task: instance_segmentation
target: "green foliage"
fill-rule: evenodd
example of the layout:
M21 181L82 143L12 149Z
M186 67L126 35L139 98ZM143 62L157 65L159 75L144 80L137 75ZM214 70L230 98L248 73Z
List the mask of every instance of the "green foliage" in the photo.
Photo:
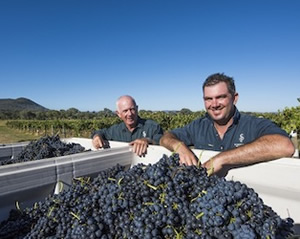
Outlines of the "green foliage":
M66 112L71 112L76 113L76 119L59 119L55 112L50 111L55 119L49 120L13 120L7 121L7 126L12 128L34 133L43 134L59 134L63 137L69 136L70 137L89 137L94 130L110 127L111 125L122 122L113 112L106 110L96 117L90 118L85 114L81 115L81 113L75 109L71 109ZM140 115L142 118L151 119L159 123L164 130L171 130L175 128L182 127L189 123L195 119L204 116L205 111L194 112L183 109L182 111L174 112L164 112L140 111ZM274 113L250 113L258 117L262 117L270 119L287 132L289 133L291 130L296 129L299 134L300 130L300 107L285 108L282 112Z
M7 121L6 125L11 128L43 135L51 135L58 134L64 137L89 137L94 130L111 126L113 124L120 122L120 120L115 116L113 117L104 117L100 119L94 120L64 120L66 119L58 120L15 120Z
M273 119L275 123L276 123L282 128L288 132L291 132L291 130L296 130L299 134L300 130L300 106L296 107L286 108L281 112L278 112L278 114L277 118Z

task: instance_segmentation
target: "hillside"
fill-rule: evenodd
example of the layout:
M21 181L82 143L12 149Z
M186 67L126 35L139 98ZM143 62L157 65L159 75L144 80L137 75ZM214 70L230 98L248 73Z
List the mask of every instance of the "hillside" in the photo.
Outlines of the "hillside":
M33 111L44 111L48 110L48 109L26 98L19 98L15 99L0 99L0 111L20 111L24 110Z

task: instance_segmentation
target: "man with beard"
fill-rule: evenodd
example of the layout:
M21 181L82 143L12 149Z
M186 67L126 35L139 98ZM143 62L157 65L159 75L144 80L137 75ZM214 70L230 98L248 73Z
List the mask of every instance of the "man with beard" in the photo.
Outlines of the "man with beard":
M295 150L293 144L289 138L287 133L268 119L259 118L245 114L240 113L235 106L238 100L238 93L236 92L234 79L223 74L217 73L208 77L202 86L204 103L206 111L205 117L197 119L182 128L175 129L165 133L161 139L159 144L170 150L179 154L180 159L180 163L188 165L198 165L198 159L188 147L193 145L195 149L213 150L221 152L202 165L208 169L213 169L215 174L219 176L225 176L229 170L233 168L272 160L284 157L291 157Z

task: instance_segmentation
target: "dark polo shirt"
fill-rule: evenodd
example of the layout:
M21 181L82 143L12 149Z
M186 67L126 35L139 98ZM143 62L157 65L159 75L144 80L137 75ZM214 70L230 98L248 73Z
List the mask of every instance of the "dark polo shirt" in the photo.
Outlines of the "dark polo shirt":
M159 141L163 134L163 131L159 124L152 120L146 119L138 118L138 122L137 126L134 130L133 132L130 132L126 126L124 122L122 122L119 124L112 125L112 126L108 128L104 128L93 132L92 137L97 134L97 135L101 135L104 139L108 140L126 142L130 142L136 139L141 138L146 138L151 139L156 143L154 144L159 144Z
M200 118L193 121L184 127L172 130L171 133L177 136L179 140L183 141L187 146L193 146L197 149L211 150L218 151L222 151L232 149L237 147L251 142L260 137L264 135L273 134L278 134L283 135L288 137L287 133L271 121L267 119L261 118L256 117L241 113L236 109L235 111L233 124L228 128L222 140L221 138L220 138L217 131L214 126L213 121L207 113L206 113L205 117Z

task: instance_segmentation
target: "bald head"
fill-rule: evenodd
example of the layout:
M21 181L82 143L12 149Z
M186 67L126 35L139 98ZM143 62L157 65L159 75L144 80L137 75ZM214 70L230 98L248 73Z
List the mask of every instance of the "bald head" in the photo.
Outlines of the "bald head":
M119 113L121 109L122 109L124 105L133 105L135 107L137 106L134 98L128 95L122 95L124 96L120 96L116 102L116 108Z
M116 105L117 109L116 112L119 117L125 124L127 128L131 131L133 131L137 124L138 118L138 106L137 106L135 101L134 98L128 95L123 95L117 100Z

